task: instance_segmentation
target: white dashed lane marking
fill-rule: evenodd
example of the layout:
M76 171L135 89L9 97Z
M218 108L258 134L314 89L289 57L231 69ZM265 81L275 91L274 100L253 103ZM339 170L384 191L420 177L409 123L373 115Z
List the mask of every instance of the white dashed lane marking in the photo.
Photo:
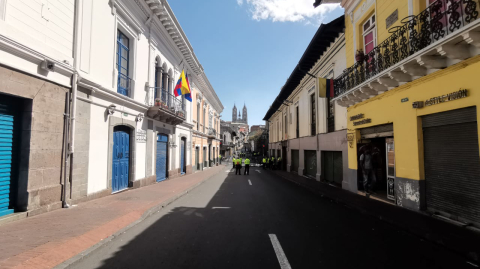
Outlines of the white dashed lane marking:
M291 267L285 254L282 248L278 239L275 234L269 234L269 236L275 252L280 265L281 269L291 269Z

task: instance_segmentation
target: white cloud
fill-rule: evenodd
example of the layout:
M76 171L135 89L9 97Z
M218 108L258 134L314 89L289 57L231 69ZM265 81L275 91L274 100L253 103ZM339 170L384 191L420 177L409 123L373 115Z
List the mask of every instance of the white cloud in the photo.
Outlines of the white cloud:
M316 24L320 24L326 14L339 7L339 4L324 4L316 8L313 7L313 0L245 0L249 7L253 20L269 20L283 22L287 21L292 22L304 21L308 24L312 23ZM242 5L244 1L242 0L237 0L238 5Z

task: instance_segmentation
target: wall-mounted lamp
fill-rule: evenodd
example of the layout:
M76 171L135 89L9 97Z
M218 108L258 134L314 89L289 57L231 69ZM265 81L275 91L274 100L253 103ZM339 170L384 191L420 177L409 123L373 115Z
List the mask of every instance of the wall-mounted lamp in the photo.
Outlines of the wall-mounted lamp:
M116 106L113 104L112 104L107 108L108 112L109 115L113 115L116 109Z
M141 122L143 120L144 116L142 113L140 113L136 116L135 121L137 122Z

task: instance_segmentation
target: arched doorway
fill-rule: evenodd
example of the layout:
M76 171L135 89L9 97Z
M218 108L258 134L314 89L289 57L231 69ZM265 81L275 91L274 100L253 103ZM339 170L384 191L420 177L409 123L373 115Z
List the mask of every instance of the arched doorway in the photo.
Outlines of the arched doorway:
M157 137L157 143L156 164L156 181L159 182L165 180L167 177L167 166L168 146L167 148L168 142L168 136L163 134L158 134Z
M115 126L113 133L113 143L112 166L112 192L117 192L122 190L128 188L129 179L130 149L130 128L126 126Z

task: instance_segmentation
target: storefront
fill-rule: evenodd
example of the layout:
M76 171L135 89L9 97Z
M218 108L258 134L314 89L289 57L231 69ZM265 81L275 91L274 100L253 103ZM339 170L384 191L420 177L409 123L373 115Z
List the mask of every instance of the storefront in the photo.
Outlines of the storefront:
M477 56L409 83L405 84L353 106L348 109L348 150L349 182L357 184L359 192L364 190L363 179L366 173L369 181L376 180L372 196L382 199L413 210L427 210L432 213L440 214L469 223L480 224L480 167L477 112L477 107L480 103L480 86L477 81L476 77L480 68L480 57Z

